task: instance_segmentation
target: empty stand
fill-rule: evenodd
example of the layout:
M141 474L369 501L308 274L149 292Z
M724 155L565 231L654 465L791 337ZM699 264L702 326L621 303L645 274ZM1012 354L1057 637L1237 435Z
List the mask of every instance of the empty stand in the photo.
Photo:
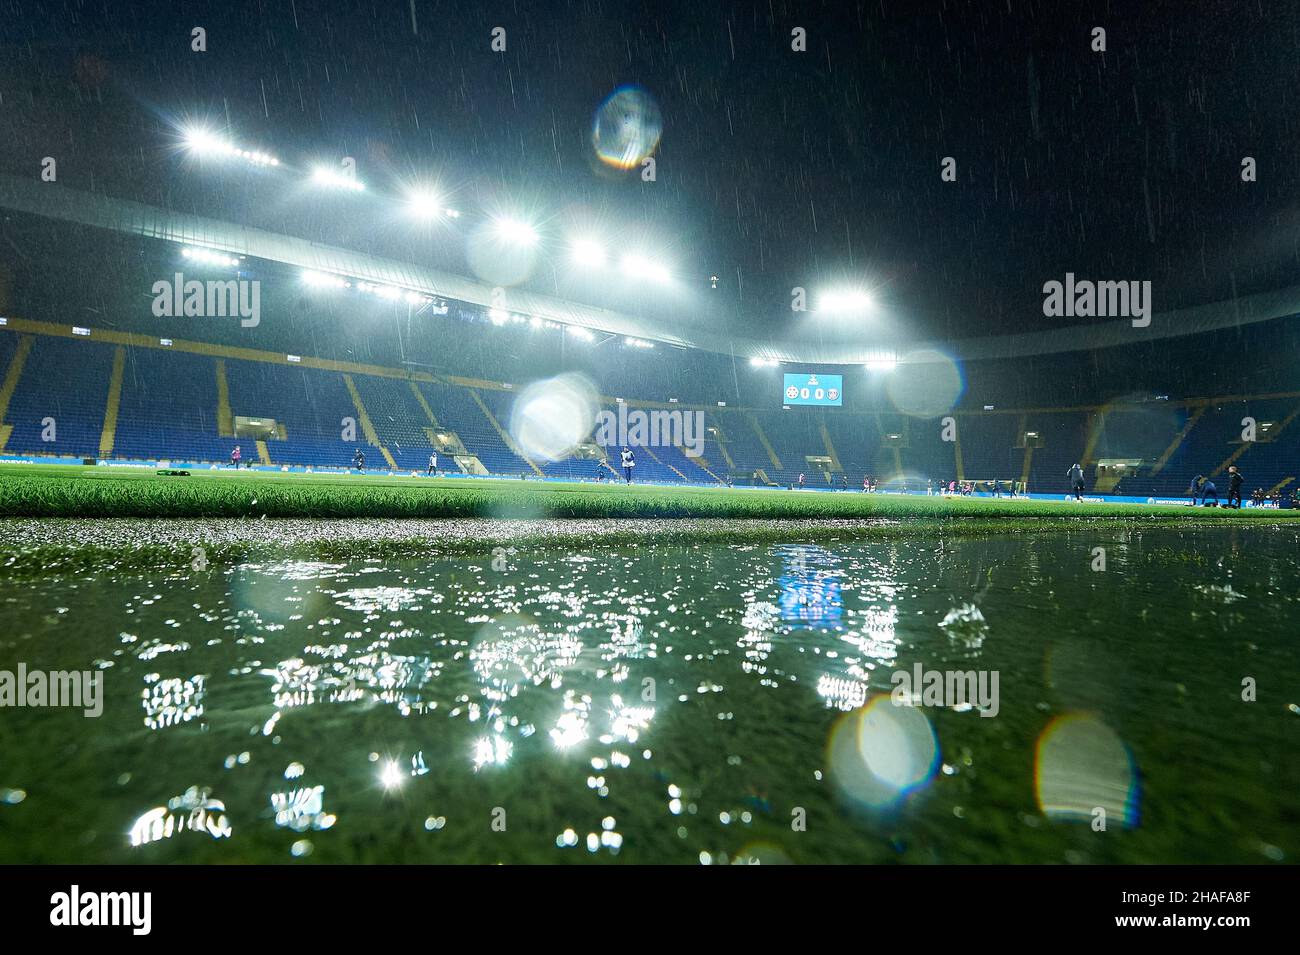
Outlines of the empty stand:
M508 434L516 392L498 385L323 362L290 363L282 356L184 342L168 348L140 336L75 337L51 333L38 323L0 326L0 448L9 453L228 464L232 448L239 443L245 462L348 468L358 447L366 453L367 467L424 472L437 432L450 433L492 474L591 481L600 468L593 459L529 460ZM1086 464L1091 489L1098 459L1136 461L1136 472L1123 478L1117 492L1141 496L1183 494L1196 474L1219 475L1234 463L1246 474L1246 490L1293 486L1300 435L1300 395L1274 396L1014 412L956 411L958 441L944 441L942 418L910 418L889 410L708 408L699 458L679 446L635 447L637 481L712 484L762 471L770 483L789 485L803 472L809 485L860 488L864 474L895 487L904 477L915 490L961 477L977 480L1019 481L1027 468L1030 491L1065 494L1067 469L1076 461ZM273 419L277 427L268 433L236 437L238 418ZM700 413L698 408L643 407L628 399L628 411ZM1243 441L1243 418L1255 421L1256 441ZM1036 431L1040 445L1026 452L1021 432ZM450 454L439 451L442 474L456 469ZM604 449L615 470L619 446ZM617 415L619 404L607 399L602 409Z

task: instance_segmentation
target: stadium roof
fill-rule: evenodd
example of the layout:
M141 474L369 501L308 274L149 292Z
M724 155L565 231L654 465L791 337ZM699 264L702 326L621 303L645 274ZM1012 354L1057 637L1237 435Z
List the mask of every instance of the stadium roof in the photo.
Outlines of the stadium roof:
M70 223L227 252L378 284L392 285L485 308L504 307L511 311L589 329L747 358L763 358L799 364L859 364L889 355L901 362L925 360L923 353L936 351L961 360L1008 358L1105 348L1169 338L1268 321L1300 314L1300 286L1169 312L1155 312L1148 327L1134 327L1130 320L1102 320L1042 331L947 341L885 340L876 332L809 333L801 324L782 337L743 337L702 327L697 316L680 319L635 315L518 288L509 289L504 303L493 299L494 287L466 275L354 251L288 235L23 178L0 176L0 208Z

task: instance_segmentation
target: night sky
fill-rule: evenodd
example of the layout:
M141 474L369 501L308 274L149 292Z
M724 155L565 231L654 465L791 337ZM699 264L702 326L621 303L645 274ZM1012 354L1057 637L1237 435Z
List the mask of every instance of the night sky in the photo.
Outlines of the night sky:
M707 315L670 296L655 303L621 289L592 289L588 300L767 333L778 334L802 319L789 311L790 289L857 281L877 289L883 315L860 330L865 338L886 329L942 339L1043 329L1042 284L1071 271L1085 278L1151 280L1157 312L1291 285L1300 257L1295 150L1300 4L1254 2L1131 3L879 0L871 3L528 3L348 2L16 2L0 0L0 172L35 176L41 156L58 157L61 183L466 272L463 241L453 232L414 236L369 210L358 212L247 174L191 168L177 146L183 122L206 121L299 167L349 154L374 195L394 194L413 177L432 177L470 217L494 207L527 210L555 256L575 221L597 221L616 244L660 249L686 288L711 302ZM595 162L590 141L592 116L603 99L624 84L638 84L656 100L664 118L654 183ZM948 155L957 161L957 182L942 182L939 164ZM190 51L190 29L206 28L208 52ZM1241 159L1258 163L1258 182L1241 182ZM496 26L507 30L506 53L489 48ZM807 52L790 50L795 27L807 30ZM1106 29L1107 53L1090 49L1096 26ZM533 285L553 293L552 278L537 274Z

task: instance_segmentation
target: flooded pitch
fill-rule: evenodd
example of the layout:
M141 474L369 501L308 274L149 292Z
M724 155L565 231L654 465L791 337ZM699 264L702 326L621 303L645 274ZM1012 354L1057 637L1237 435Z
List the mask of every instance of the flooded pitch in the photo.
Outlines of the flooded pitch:
M1300 556L1296 529L1118 530L988 536L789 534L783 541L709 538L604 542L592 521L583 533L513 548L505 538L476 553L323 560L315 552L224 564L203 554L147 572L105 563L7 581L0 609L0 673L41 673L97 674L102 715L10 694L0 722L0 862L1072 862L1294 862L1299 848L1300 649L1295 634Z

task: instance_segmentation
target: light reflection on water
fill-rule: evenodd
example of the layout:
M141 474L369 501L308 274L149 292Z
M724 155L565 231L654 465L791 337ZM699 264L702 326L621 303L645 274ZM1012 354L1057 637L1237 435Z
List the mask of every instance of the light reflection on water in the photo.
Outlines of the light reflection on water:
M1296 789L1296 762L1276 756L1298 726L1284 702L1236 703L1241 671L1296 685L1297 654L1288 623L1297 595L1267 566L1297 557L1262 534L1251 548L1260 576L1236 570L1230 596L1194 557L1204 546L1172 531L1117 534L1110 575L1090 573L1086 544L1069 536L908 545L865 542L682 546L515 553L506 572L481 559L335 563L289 561L159 579L39 582L0 608L0 625L19 638L0 647L0 667L105 668L105 715L97 721L31 708L5 711L0 791L26 794L0 806L0 860L181 861L734 861L1188 861L1188 833L1216 831L1195 850L1199 862L1293 860L1297 848L1282 794ZM918 663L929 669L998 670L1002 679L997 719L984 719L968 705L892 706L889 676ZM1099 805L1111 820L1109 839L1092 825ZM77 803L77 824L59 818Z

